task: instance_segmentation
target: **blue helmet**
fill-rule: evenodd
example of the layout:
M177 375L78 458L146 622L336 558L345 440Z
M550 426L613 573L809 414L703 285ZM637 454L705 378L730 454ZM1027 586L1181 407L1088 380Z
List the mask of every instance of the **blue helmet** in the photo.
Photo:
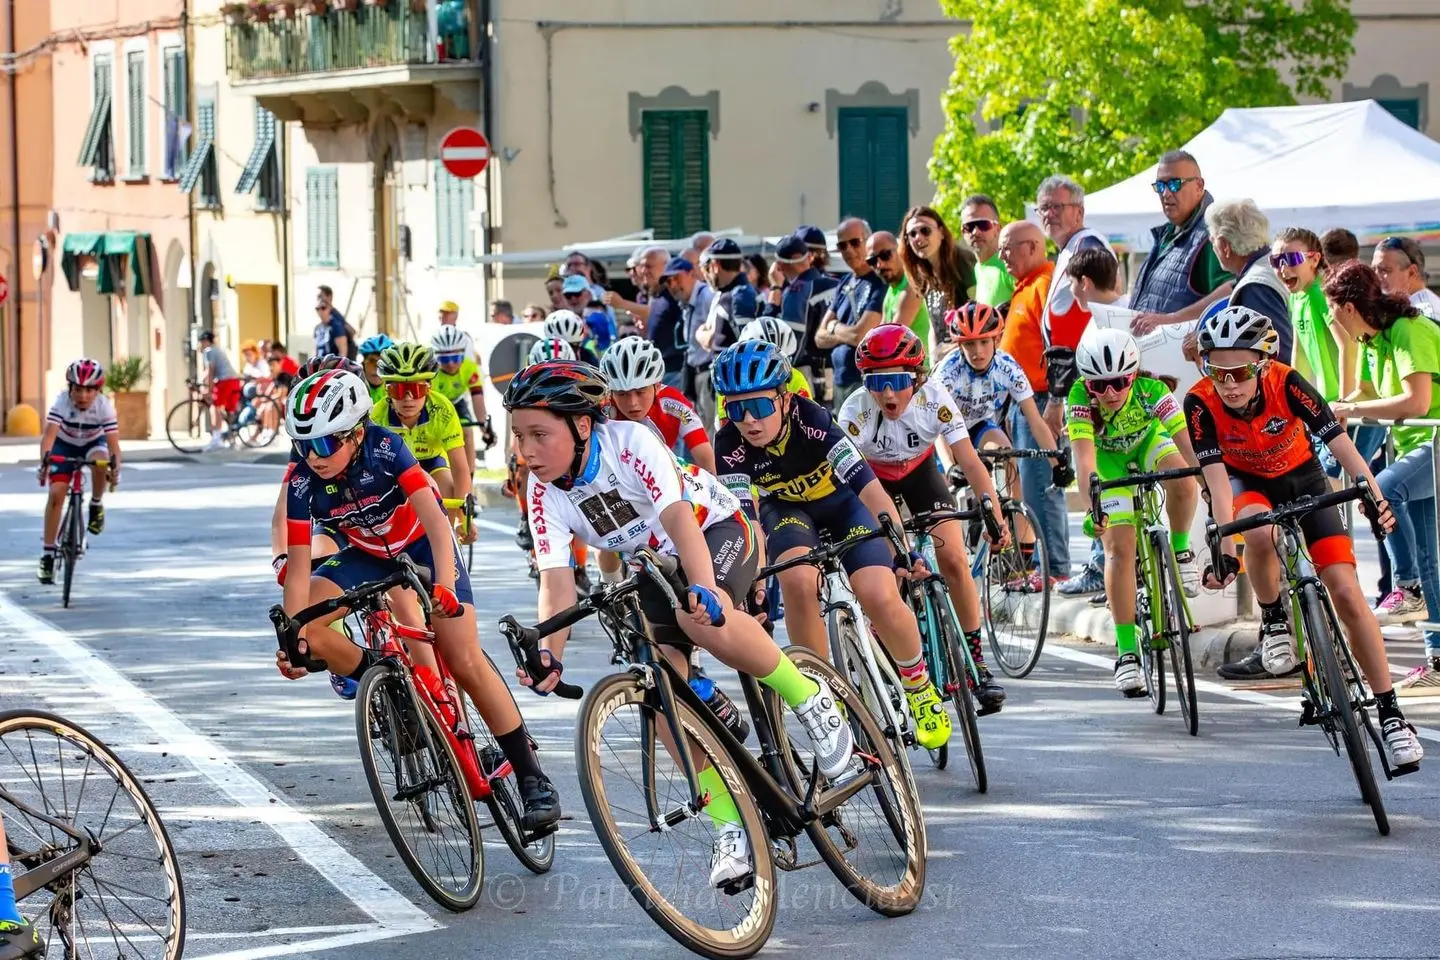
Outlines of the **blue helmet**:
M729 346L714 361L712 372L712 383L718 393L732 395L777 388L788 383L791 376L791 365L779 347L765 340L744 340Z
M381 353L394 345L390 337L382 333L363 340L358 346L358 353L364 357Z

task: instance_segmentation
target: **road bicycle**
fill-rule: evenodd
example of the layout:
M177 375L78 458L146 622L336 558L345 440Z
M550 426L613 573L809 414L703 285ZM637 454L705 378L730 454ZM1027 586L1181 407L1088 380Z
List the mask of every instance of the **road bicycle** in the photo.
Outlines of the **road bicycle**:
M1213 569L1220 570L1220 538L1271 525L1283 572L1283 589L1288 595L1297 654L1303 665L1301 726L1319 726L1338 757L1342 740L1363 800L1370 806L1380 835L1389 835L1390 828L1364 736L1374 744L1387 780L1414 772L1418 766L1391 768L1378 730L1368 711L1376 705L1339 623L1329 594L1304 549L1305 538L1300 525L1304 515L1359 499L1369 505L1373 517L1377 499L1367 480L1359 479L1354 487L1317 496L1303 496L1288 504L1217 527L1212 520L1205 531ZM1374 519L1369 524L1378 542L1385 536Z
M166 417L166 437L178 452L191 455L204 452L210 441L217 412L224 427L224 441L233 447L237 442L247 448L263 448L269 446L279 434L284 422L283 408L273 397L267 394L258 394L242 401L239 407L233 411L216 408L201 382L194 379L186 379L190 396L173 406Z
M50 456L49 463L58 467L61 472L69 472L68 488L59 529L56 558L62 585L62 607L68 608L71 596L74 573L79 560L87 550L86 524L84 506L84 473L91 464L100 469L107 469L110 461L103 459L91 461L80 458ZM114 489L117 482L112 476L109 482L110 489Z
M880 538L887 538L898 562L908 567L910 558L891 515L881 515L877 530L864 531L834 543L823 529L818 531L819 545L807 554L759 569L755 581L762 582L796 566L809 565L819 569L819 599L827 630L830 661L848 680L879 725L913 790L913 774L909 754L918 744L904 689L890 656L880 643L851 588L840 558L855 546Z
M113 751L82 727L51 713L25 709L0 712L0 814L3 818L16 898L47 947L42 957L84 958L115 957L179 960L185 947L186 911L184 890L175 849L153 804L136 777Z
M1149 473L1133 472L1125 478L1103 481L1093 472L1090 477L1092 522L1099 526L1104 515L1101 505L1101 494L1108 489L1133 488L1138 518L1136 537L1136 580L1137 586L1136 621L1138 646L1146 689L1156 714L1163 714L1167 704L1165 654L1168 649L1176 695L1187 732L1198 737L1199 719L1190 640L1195 625L1181 584L1178 564L1163 517L1162 484L1170 480L1201 476L1200 467L1186 467Z
M804 763L810 742L779 698L748 675L739 675L759 746L759 757L747 750L687 684L688 660L681 654L663 655L636 603L641 584L653 581L679 611L685 587L675 578L673 557L662 560L647 548L634 554L635 573L531 628L506 615L500 623L518 666L533 678L547 675L539 655L539 639L595 614L613 646L612 661L624 668L594 683L578 712L575 757L582 793L597 836L617 874L643 909L666 933L692 951L713 958L749 958L761 949L772 931L778 909L776 870L797 870L823 861L847 889L866 906L888 917L906 914L917 908L924 888L926 839L917 796L885 739L856 692L829 663L809 651L792 646L785 651L802 673L827 682L855 732L855 756L850 770L830 786L823 785L817 762ZM709 859L715 828L705 809L712 796L700 786L698 770L715 769L729 792L751 845L753 873L718 890L709 886ZM795 838L807 833L821 860L802 862ZM797 790L786 763L805 764L811 771ZM581 688L563 681L555 690L562 696L580 698Z
M411 661L409 643L434 644L434 632L397 622L389 609L385 593L400 586L415 591L429 624L431 612L427 574L402 553L397 559L400 569L383 579L367 583L288 617L278 604L269 611L280 644L292 664L323 672L327 665L298 651L300 628L346 608L358 619L365 646L381 658L360 679L356 696L356 726L366 778L379 813L395 848L417 882L438 904L456 912L472 908L480 896L484 864L481 830L494 826L526 869L538 874L549 871L554 858L554 827L536 833L522 828L523 805L514 771L484 723L471 724L466 701L436 648L437 671ZM474 807L484 801L492 819L481 824Z
M995 466L1023 459L1052 459L1066 454L1057 450L986 449L977 452L991 470L1010 537L1007 547L996 550L982 534L980 522L972 520L965 540L972 557L972 573L981 597L984 629L995 662L1006 675L1019 679L1029 675L1041 656L1048 628L1050 597L1047 580L1048 556L1038 517L1023 501L1010 495L1009 469L995 470ZM955 484L956 499L962 511L979 516L974 492L965 484Z
M978 715L974 693L980 681L979 672L969 649L949 595L949 588L939 570L933 533L934 527L949 521L983 523L988 538L1000 538L1001 527L993 512L993 502L988 495L982 495L979 506L971 510L922 511L909 517L904 524L931 574L923 579L912 578L908 585L907 598L920 626L923 649L930 675L940 693L954 708L977 792L986 793L988 781L978 723ZM949 744L928 751L935 766L943 770L948 766Z

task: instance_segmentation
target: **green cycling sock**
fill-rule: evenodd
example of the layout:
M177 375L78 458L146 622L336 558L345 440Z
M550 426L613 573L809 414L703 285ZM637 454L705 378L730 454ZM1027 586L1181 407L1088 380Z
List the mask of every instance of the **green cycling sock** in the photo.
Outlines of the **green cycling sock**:
M701 789L711 797L704 810L718 829L725 824L738 824L742 822L737 808L718 770L713 767L708 767L699 772L697 778Z
M1128 654L1138 654L1138 645L1136 639L1136 624L1120 624L1116 623L1115 628L1117 652L1121 656Z
M798 707L818 691L818 684L803 675L789 658L781 653L776 669L767 676L758 678L761 683L775 691L793 709Z
M1187 529L1183 531L1171 531L1169 535L1172 548L1176 553L1180 553L1190 550L1190 533Z

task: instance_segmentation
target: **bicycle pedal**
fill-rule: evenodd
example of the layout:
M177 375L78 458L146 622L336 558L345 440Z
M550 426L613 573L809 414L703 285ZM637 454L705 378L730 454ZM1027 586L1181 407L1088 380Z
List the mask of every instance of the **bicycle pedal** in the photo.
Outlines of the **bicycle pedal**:
M753 887L755 878L753 871L745 876L721 885L715 889L717 889L728 896L735 896Z
M977 702L976 717L983 717L1001 712L1003 708L1003 703L995 703L988 705L982 705Z
M1408 775L1419 771L1421 763L1417 762L1397 767L1391 767L1389 771L1392 777L1399 777Z
M1124 694L1127 699L1140 699L1148 696L1148 692L1143 689L1137 690L1124 691Z

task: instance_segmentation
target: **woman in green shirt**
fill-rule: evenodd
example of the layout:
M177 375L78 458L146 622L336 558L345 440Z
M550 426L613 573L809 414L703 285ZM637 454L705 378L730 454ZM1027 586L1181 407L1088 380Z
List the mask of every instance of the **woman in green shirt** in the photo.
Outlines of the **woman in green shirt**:
M1423 316L1404 298L1384 294L1377 274L1368 266L1357 262L1345 265L1325 281L1324 292L1336 322L1361 345L1357 391L1333 407L1336 416L1387 419L1440 419L1440 324ZM1397 459L1376 478L1397 519L1395 529L1385 542L1393 567L1394 591L1383 600L1377 614L1383 621L1426 619L1440 622L1440 569L1437 565L1433 427L1395 426L1390 429ZM1399 686L1440 687L1440 630L1425 631L1427 661Z
M1293 365L1303 378L1310 382L1327 402L1333 404L1342 395L1339 371L1342 345L1331 325L1331 316L1319 278L1326 266L1318 237L1309 229L1292 227L1281 232L1273 242L1270 261L1278 277L1289 292L1289 306L1296 346Z

